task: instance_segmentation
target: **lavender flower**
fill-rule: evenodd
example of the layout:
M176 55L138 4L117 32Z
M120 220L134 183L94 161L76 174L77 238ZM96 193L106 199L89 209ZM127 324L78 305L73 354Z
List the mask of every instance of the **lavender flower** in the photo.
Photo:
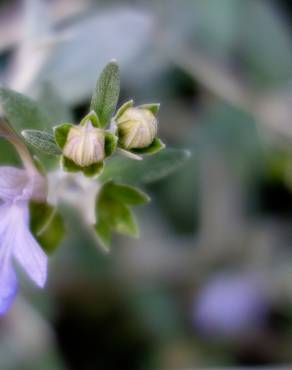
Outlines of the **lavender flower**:
M259 280L254 276L242 274L231 275L221 274L208 281L207 285L200 291L197 298L194 302L193 320L196 327L204 334L218 334L228 336L237 335L249 329L261 326L265 320L267 309L267 299L264 288Z
M10 306L17 292L17 280L13 264L14 260L18 263L37 286L42 287L45 285L47 272L47 257L29 230L29 202L31 199L40 201L45 199L46 193L46 186L44 177L36 170L30 157L29 153L20 141L11 132L7 138L14 144L23 161L25 168L21 169L5 166L0 168L0 314L5 313Z

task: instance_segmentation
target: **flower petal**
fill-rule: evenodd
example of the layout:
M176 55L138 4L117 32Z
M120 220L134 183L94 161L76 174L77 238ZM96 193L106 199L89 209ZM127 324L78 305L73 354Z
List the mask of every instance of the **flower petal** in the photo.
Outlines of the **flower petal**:
M7 261L0 269L0 315L4 314L9 308L11 305L14 299L17 292L17 282L16 277L11 261Z
M17 225L15 232L15 243L13 253L16 259L28 275L39 287L43 287L45 285L47 274L47 257L31 233L28 226L29 220L28 210L27 203L23 203L27 205L19 206L13 206L18 208L18 213L19 213Z
M23 191L27 186L28 178L26 171L21 169L16 168L7 166L2 166L4 167L0 167L0 199L5 200L3 201L12 200L16 198L16 197L21 195Z
M5 204L0 207L0 217L1 221L0 226L0 315L4 314L10 306L16 294L17 290L17 282L15 273L12 264L12 253L14 234L11 225L15 225L10 205Z

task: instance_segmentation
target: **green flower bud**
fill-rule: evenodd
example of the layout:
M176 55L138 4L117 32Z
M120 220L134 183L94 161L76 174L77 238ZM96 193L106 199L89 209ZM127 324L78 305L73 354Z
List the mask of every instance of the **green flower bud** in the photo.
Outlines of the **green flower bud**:
M76 164L82 167L86 167L98 162L102 162L105 157L105 134L104 130L97 128L92 125L91 121L87 120L83 125L76 126L72 126L69 131L65 144L63 148L63 155L74 162Z
M149 109L130 107L119 117L116 122L117 124L119 140L119 146L127 150L145 148L149 146L153 141L157 134L157 120L153 113Z

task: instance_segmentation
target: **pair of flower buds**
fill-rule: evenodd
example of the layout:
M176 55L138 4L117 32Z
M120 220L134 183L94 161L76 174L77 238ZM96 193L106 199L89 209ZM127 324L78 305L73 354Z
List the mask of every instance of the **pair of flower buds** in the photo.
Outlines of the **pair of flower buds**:
M103 161L117 150L121 153L134 159L141 159L140 154L154 154L165 146L157 137L157 120L156 116L159 106L158 104L152 104L133 107L133 101L129 101L120 108L112 119L108 130L104 129L100 123L97 114L93 111L83 118L79 125L65 124L55 127L54 131L55 135L55 139L62 152L62 166L65 171L75 172L81 170L85 175L92 176L100 173L103 168Z

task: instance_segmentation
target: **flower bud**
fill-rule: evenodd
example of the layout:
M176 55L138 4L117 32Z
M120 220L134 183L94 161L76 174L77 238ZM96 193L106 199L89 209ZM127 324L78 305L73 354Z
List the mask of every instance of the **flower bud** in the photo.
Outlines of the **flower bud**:
M70 128L65 145L63 151L64 156L68 158L78 165L82 167L90 166L92 164L103 161L105 157L105 135L103 130L95 127L92 125L91 121L87 121L84 125L81 125Z
M157 120L153 113L149 109L139 108L128 108L117 120L118 133L119 137L119 143L121 147L128 150L131 149L145 148L149 146L153 141L157 134Z

